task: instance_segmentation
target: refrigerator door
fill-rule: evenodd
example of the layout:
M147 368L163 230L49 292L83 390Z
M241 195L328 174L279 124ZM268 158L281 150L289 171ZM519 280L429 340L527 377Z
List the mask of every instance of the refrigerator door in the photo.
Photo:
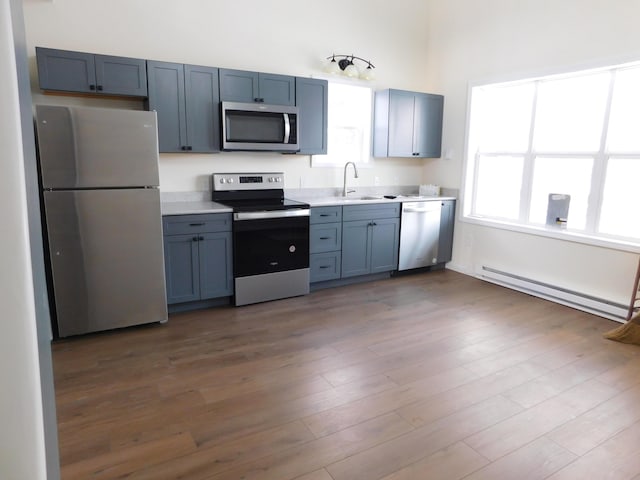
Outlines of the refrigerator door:
M155 112L99 108L52 106L36 105L36 121L42 184L43 189L103 188L116 187L159 186L157 124Z
M44 191L44 198L58 331L61 337L146 323L167 321L167 313L159 190L155 189Z

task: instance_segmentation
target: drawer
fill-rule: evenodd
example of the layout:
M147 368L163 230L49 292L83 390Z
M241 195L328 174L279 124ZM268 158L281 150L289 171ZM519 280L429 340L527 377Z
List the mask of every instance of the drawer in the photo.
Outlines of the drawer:
M340 222L342 218L342 206L329 206L327 207L314 207L310 209L310 224Z
M232 227L232 217L231 213L222 213L218 214L205 214L179 215L163 216L163 231L164 235L199 233L212 232L231 231Z
M399 218L400 214L401 203L377 203L362 205L352 205L343 207L343 221L365 220L369 220L387 218Z
M327 252L341 249L342 225L341 223L328 223L326 224L320 224L310 225L310 253L316 253Z
M341 254L340 250L335 252L311 254L310 257L310 281L311 283L315 282L338 279L340 278Z

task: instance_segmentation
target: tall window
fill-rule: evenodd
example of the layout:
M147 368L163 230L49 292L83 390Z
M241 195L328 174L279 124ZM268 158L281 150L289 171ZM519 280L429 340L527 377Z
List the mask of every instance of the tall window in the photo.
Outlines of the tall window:
M353 161L363 166L371 162L372 98L372 88L358 85L329 81L328 88L328 150L327 155L313 155L312 160L312 166L342 166L349 161Z
M567 229L592 236L640 242L640 216L638 212L640 184L640 64L561 76L547 77L518 82L478 86L471 89L470 117L465 192L465 216L480 219L497 220L524 225L545 226L549 194L570 194Z

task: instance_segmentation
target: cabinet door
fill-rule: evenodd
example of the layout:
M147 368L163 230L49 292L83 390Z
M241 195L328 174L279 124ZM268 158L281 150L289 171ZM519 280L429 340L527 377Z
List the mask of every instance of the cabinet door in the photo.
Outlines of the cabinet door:
M415 156L414 133L414 112L415 96L412 92L396 91L392 90L390 93L389 104L389 122L388 157L410 157Z
M371 228L371 258L370 256L371 273L377 273L389 271L397 269L398 265L399 229L399 219L378 219L373 221L373 225Z
M282 75L259 73L259 95L260 101L269 104L294 106L296 101L295 92L295 77Z
M444 263L450 261L452 258L452 249L454 228L455 216L455 200L442 201L440 232L438 250L438 263Z
M194 235L171 235L164 237L165 274L167 291L167 303L172 304L196 300L200 299L199 261L198 246L198 236Z
M186 117L187 132L186 143L193 152L203 153L220 152L220 123L219 100L218 68L184 65Z
M360 275L370 273L370 238L371 221L367 220L343 222L342 251L342 278Z
M184 82L184 66L180 64L151 61L147 61L148 73L148 96L147 109L157 111L159 152L181 152L188 149L186 130L185 95Z
M441 156L442 127L443 115L443 96L417 93L415 97L414 132L414 151L419 157L430 158L437 158Z
M200 288L200 299L206 299L233 295L232 248L232 236L231 232L219 232L217 233L206 233L199 236L200 240L198 243L199 248Z
M328 82L324 80L301 78L296 78L295 94L296 96L296 105L299 109L298 125L300 154L327 154L328 100Z
M146 60L130 58L100 55L95 55L96 91L107 94L147 97L147 90Z
M92 54L36 47L36 54L38 70L39 85L42 90L64 91L86 93L92 93L96 91L96 85L94 55Z
M251 103L259 100L258 94L259 90L258 73L248 71L224 69L219 69L220 91L220 101L245 102Z

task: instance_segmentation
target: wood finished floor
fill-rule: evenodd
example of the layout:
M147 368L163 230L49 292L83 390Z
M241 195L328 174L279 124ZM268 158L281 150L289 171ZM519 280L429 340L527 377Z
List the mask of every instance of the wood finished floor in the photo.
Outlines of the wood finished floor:
M56 342L53 349L63 479L163 479L376 480L625 479L640 480L640 347L604 340L600 334L618 324L449 271L440 271L315 292L307 296L239 308L225 307L172 316L166 325L154 325Z

